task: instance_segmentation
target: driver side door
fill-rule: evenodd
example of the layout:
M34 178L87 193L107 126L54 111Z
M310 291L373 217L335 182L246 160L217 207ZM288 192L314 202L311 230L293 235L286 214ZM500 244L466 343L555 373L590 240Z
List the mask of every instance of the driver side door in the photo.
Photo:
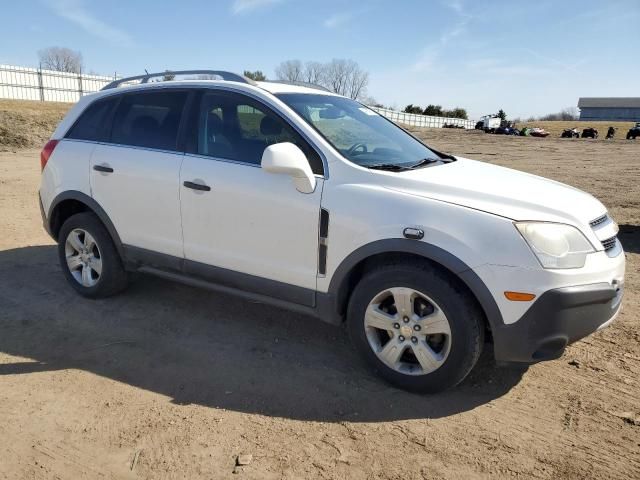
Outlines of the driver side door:
M212 89L201 92L195 103L197 107L192 118L192 129L180 175L182 221L186 272L221 284L310 306L314 304L318 263L318 229L323 177L318 174L315 191L308 194L298 193L289 176L268 173L259 166L262 154L267 145L288 141L298 144L315 165L322 164L317 152L282 118L262 103L241 94Z

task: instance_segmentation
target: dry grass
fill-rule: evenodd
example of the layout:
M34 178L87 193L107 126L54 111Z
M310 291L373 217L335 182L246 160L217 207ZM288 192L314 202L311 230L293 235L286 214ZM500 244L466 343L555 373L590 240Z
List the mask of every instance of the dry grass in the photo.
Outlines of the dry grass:
M0 99L0 151L13 150L17 148L39 148L44 144L67 111L71 108L72 104L68 103L44 102Z
M616 138L625 138L626 134L630 128L634 127L634 122L613 122L591 121L536 121L532 122L520 122L515 126L520 129L524 127L535 128L533 127L543 128L553 136L560 136L564 129L577 128L581 133L584 128L592 127L597 129L600 136L605 137L608 127L612 126L617 129L616 134Z

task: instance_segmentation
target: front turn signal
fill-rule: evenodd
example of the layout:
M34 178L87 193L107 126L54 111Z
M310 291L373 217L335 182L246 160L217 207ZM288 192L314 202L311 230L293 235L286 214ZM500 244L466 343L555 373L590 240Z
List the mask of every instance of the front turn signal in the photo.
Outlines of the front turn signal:
M536 295L534 294L522 292L505 291L504 294L507 299L511 301L530 301L536 298Z

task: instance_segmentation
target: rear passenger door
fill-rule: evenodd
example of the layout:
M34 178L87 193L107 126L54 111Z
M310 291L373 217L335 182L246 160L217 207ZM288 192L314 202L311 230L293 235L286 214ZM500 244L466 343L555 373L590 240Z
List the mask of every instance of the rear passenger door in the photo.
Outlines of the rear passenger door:
M184 110L190 94L185 90L165 88L123 94L113 112L111 128L106 137L107 141L97 146L92 155L90 172L92 195L109 216L125 246L138 248L182 258L183 250L179 196L179 180L181 164L184 156L178 139Z

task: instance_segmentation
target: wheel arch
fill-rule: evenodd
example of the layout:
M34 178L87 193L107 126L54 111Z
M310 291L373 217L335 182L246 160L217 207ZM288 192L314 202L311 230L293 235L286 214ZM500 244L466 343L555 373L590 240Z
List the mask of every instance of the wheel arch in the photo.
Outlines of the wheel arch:
M116 229L108 216L102 207L91 197L79 191L67 191L61 193L54 198L49 208L47 219L49 231L54 240L58 241L58 235L64 221L74 214L82 212L89 212L94 213L105 227L110 235L115 245L119 255L124 259L124 253L121 241Z
M409 258L431 262L454 276L464 284L477 301L485 316L488 324L492 330L501 325L503 322L501 313L489 289L476 273L464 262L456 256L437 246L421 241L398 239L387 239L372 242L359 248L346 257L335 271L331 279L328 293L333 303L335 320L331 323L338 323L343 319L350 296L356 284L371 263L396 257Z

